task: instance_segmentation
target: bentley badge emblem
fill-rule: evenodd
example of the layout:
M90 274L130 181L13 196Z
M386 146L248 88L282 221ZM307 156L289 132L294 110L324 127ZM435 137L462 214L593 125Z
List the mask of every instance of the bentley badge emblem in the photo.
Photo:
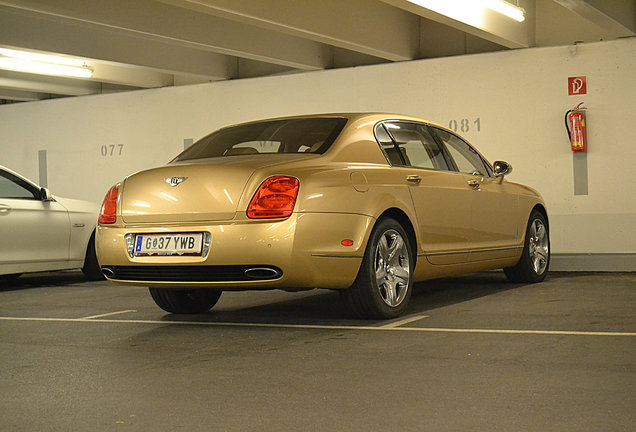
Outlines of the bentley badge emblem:
M170 178L165 178L165 182L169 184L170 186L175 187L181 183L188 179L188 177L168 177Z

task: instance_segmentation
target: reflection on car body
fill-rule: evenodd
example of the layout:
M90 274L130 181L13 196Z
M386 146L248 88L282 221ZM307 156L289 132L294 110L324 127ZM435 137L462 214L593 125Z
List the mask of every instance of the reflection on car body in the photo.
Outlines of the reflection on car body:
M535 282L544 279L549 265L548 221L545 205L536 191L502 178L512 170L509 164L500 160L492 164L457 134L443 127L414 117L382 114L332 114L267 120L223 128L198 141L165 166L135 173L111 188L104 201L97 231L97 251L104 275L119 283L149 286L153 299L164 310L177 313L198 313L210 310L224 290L280 289L297 290L317 288L339 289L355 315L368 318L389 318L401 315L407 307L414 281L503 267L509 280Z

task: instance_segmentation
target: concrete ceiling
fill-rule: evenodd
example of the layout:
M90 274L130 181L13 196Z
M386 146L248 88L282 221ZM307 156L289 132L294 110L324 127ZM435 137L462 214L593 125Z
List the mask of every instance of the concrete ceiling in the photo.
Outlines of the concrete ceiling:
M92 79L72 79L0 70L0 103L7 103L236 79L504 50L616 39L636 36L636 0L508 0L526 11L526 20L520 24L493 11L486 11L479 22L469 25L404 0L81 0L0 0L0 47L82 58L94 72Z

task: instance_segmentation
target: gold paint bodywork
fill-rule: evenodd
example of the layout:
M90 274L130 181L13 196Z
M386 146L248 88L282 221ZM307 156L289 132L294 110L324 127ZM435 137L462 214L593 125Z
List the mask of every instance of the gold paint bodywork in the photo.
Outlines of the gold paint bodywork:
M358 273L371 231L377 220L385 215L396 218L405 228L417 253L414 280L418 281L449 275L513 266L520 259L528 219L533 208L545 206L539 194L532 189L494 177L486 177L477 189L468 185L473 176L456 172L391 166L374 137L374 126L386 119L433 124L413 117L379 114L333 114L314 117L346 117L348 121L340 135L324 154L269 154L228 156L171 164L131 175L121 183L116 224L99 226L96 233L97 254L101 266L270 265L282 269L282 277L270 280L207 282L115 281L137 285L161 287L208 287L228 290L271 289L298 290L316 288L346 289L353 283ZM204 257L129 257L124 236L130 233L161 233L166 232L211 232L211 251ZM262 181L273 175L295 176L301 184L293 215L284 219L248 219L245 210ZM177 187L172 187L163 179L178 176L189 178ZM406 182L408 175L421 176L419 184ZM343 239L353 240L353 246L342 246Z

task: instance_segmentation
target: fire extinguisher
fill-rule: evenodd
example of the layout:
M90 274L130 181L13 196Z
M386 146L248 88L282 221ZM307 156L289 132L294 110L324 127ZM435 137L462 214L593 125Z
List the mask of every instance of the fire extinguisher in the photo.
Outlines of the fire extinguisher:
M584 104L582 102L572 109L567 111L565 115L565 124L571 144L571 148L573 152L586 152L586 135L585 112L586 108L581 106Z

